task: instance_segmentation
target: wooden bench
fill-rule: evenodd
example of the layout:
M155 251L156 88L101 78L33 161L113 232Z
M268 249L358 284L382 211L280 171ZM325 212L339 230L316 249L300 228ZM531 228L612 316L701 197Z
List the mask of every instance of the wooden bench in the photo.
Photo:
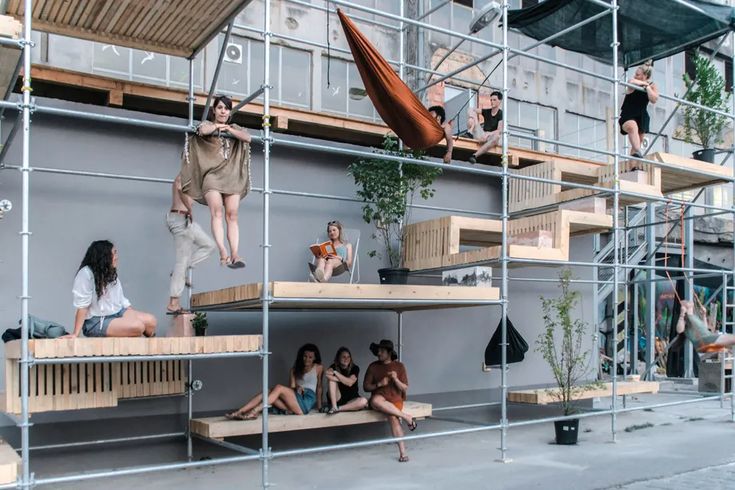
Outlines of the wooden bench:
M449 216L407 225L404 243L404 266L412 270L420 270L451 267L499 259L501 252L501 222L498 220ZM612 225L612 217L608 215L569 210L558 210L548 213L508 220L508 237L522 236L541 231L550 231L552 238L552 247L515 244L509 244L508 249L509 256L513 258L565 261L569 259L569 246L570 236L606 232ZM475 246L480 248L462 251L461 247Z
M21 458L13 448L4 440L0 439L0 484L7 484L16 482L21 463Z
M658 152L651 155L652 161L665 163L668 167L660 167L662 174L662 191L666 194L694 189L726 182L733 177L733 169L719 165L668 153ZM693 174L692 170L699 172Z
M268 420L269 432L281 432L355 425L386 421L384 414L371 410L363 410L355 412L342 412L332 415L324 414L313 411L306 415L297 416L291 415L269 415ZM244 421L227 419L223 417L215 417L192 419L190 427L192 432L206 438L215 439L222 439L229 437L258 434L262 433L262 421L260 417L256 419ZM404 405L404 411L417 419L423 419L432 415L432 404L406 401Z
M117 406L120 399L183 394L186 388L187 372L185 362L181 360L122 361L48 364L35 364L31 366L29 376L29 406L31 412L39 412L111 407ZM75 357L115 356L123 359L127 356L144 355L204 354L226 352L252 352L260 349L262 338L258 335L235 335L237 336L129 338L84 338L29 341L29 354L35 359L53 359ZM5 343L6 358L5 391L0 397L5 413L20 413L20 340Z
M510 402L529 404L544 405L558 402L559 398L556 394L556 390L552 388L539 388L541 389L519 390L509 391L507 397ZM617 383L617 396L648 393L653 394L658 393L659 389L659 383L650 381L621 381ZM602 383L602 387L597 387L577 393L574 399L578 400L607 397L612 396L612 383Z

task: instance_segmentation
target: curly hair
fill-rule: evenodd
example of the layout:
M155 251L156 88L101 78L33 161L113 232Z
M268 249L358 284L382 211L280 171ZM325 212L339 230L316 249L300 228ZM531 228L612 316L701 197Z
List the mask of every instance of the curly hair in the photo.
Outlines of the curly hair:
M322 364L320 352L317 346L311 343L307 343L300 347L297 353L296 359L293 366L293 371L295 379L299 379L303 378L304 372L305 367L303 359L305 352L310 352L314 353L314 364Z
M80 265L79 270L87 266L91 269L94 277L96 294L98 298L104 294L106 287L117 280L117 271L112 264L112 255L113 243L107 240L97 240L90 244Z

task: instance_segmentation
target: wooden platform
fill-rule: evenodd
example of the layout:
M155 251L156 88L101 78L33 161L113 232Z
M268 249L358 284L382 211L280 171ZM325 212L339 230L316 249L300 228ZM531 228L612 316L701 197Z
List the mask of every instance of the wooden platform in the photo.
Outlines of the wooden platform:
M343 412L332 415L323 414L313 411L306 415L269 415L268 429L270 433L335 427L355 425L386 421L385 415L372 410L363 410L355 412ZM258 434L262 433L262 422L261 418L245 421L229 420L224 417L210 417L208 418L192 419L190 427L192 432L204 437L214 439L222 439L229 437ZM422 419L432 415L432 404L406 401L404 405L404 411L417 419Z
M21 49L17 47L2 45L0 48L0 96L4 95L8 90L13 88L9 86L13 81L16 69L22 53ZM15 39L19 39L22 34L22 25L10 16L0 15L0 37Z
M222 336L175 338L87 338L44 340L29 340L29 351L35 359L53 359L73 357L119 356L123 361L109 362L62 363L53 365L37 364L30 367L29 400L30 412L40 412L115 407L121 399L184 394L187 380L186 362L178 360L124 361L127 355L199 354L222 352L250 352L259 350L262 344L261 335L240 335L236 336ZM5 392L0 395L3 411L10 413L20 413L20 340L5 343L6 354L5 373Z
M453 267L499 259L501 254L501 221L497 220L449 216L407 225L404 246L404 265L412 271ZM569 210L558 210L549 213L513 219L508 222L508 235L512 237L542 230L551 232L553 239L552 248L514 244L507 246L510 258L562 261L569 260L569 241L571 236L605 232L612 226L612 216ZM475 249L462 251L462 247L480 247Z
M21 459L15 450L4 440L0 439L0 484L15 483L20 469Z
M518 403L544 405L558 402L558 396L554 395L555 389L543 388L541 389L510 391L508 393L508 401ZM648 381L621 381L617 383L617 394L621 396L624 395L641 394L645 393L654 394L659 392L659 383ZM574 399L577 400L608 397L612 396L612 383L603 383L602 388L596 388L582 392L577 394Z
M33 29L107 44L111 44L188 58L220 32L228 20L249 4L253 0L210 0L206 1L116 0L34 0L32 21ZM22 21L24 13L24 0L8 0L7 13Z
M661 167L662 177L662 191L666 194L685 191L726 182L733 177L733 169L714 164L700 161L689 158L667 153L657 152L650 157L655 161L664 163L675 168ZM692 173L693 169L698 173Z
M275 281L270 283L271 293L273 300L269 308L276 309L358 309L407 310L479 306L488 304L499 299L499 290L494 288L406 285L352 284L330 283L287 282ZM261 309L262 283L252 283L208 292L193 294L191 302L192 308L196 310L209 310L228 311ZM358 303L362 299L375 300L369 303ZM432 304L427 301L442 301L442 304Z

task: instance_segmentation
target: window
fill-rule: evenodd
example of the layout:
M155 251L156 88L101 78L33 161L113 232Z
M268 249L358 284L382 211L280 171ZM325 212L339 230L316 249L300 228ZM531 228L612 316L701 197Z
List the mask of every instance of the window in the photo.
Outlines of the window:
M453 134L459 134L467 130L467 115L470 108L476 107L476 91L466 88L453 86L446 84L444 88L444 107L447 119L448 120L452 119L455 115L458 115L452 127Z
M322 59L321 110L346 116L353 116L372 121L381 121L367 94L357 69L354 63L332 57L328 65L326 55ZM327 86L327 79L329 69L329 86Z
M309 52L272 44L271 48L270 83L273 87L271 96L274 103L311 109L311 56ZM229 43L229 47L221 68L218 84L218 88L221 92L237 97L245 97L261 87L264 77L264 46L263 42L232 35ZM288 76L296 72L300 76ZM224 38L220 37L220 46Z
M557 139L556 118L557 110L553 108L531 103L509 99L508 102L508 114L504 115L504 119L509 125L511 131L523 133L547 139ZM542 150L547 149L553 152L553 148L548 145L528 139L519 137L512 137L508 140L510 145L525 148Z
M568 143L592 149L607 149L607 128L604 120L593 118L572 113L565 112L560 129L559 141ZM607 157L591 151L587 151L569 147L561 146L560 153L595 160L606 161Z
M473 7L473 0L453 0L453 2L471 8Z

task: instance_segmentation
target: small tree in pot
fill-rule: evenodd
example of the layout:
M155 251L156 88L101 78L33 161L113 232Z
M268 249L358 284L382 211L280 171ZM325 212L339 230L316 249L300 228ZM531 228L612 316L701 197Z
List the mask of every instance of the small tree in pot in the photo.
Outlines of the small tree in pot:
M581 393L595 387L597 383L584 383L589 373L589 352L582 347L587 333L587 323L579 319L573 319L572 314L580 300L580 292L570 290L572 273L568 268L560 271L559 280L560 297L548 299L541 296L544 325L544 329L536 340L536 349L551 368L557 388L546 392L560 404L565 416L573 415L577 410L573 403ZM579 419L555 422L557 444L576 444L577 440Z
M363 218L366 223L372 223L376 230L371 238L379 240L383 246L383 252L371 251L367 255L383 260L390 267L378 270L382 283L406 283L408 270L400 268L402 256L401 252L405 237L404 226L410 219L411 205L417 193L423 200L434 196L433 182L443 171L439 168L382 159L379 155L390 155L423 159L423 152L400 149L397 139L390 136L385 136L382 149L374 150L375 157L356 161L350 165L348 171L353 177L358 188L357 194L363 201Z
M693 81L685 72L683 79L688 90L683 99L707 107L728 113L729 109L730 94L725 93L725 80L712 61L696 52L693 59L695 70ZM721 133L728 123L728 117L691 106L684 106L684 130L685 140L691 144L699 144L704 148L693 153L693 158L700 160L714 163L715 146L722 141Z
M195 332L195 336L206 336L206 331L208 327L208 321L205 313L201 312L196 312L192 321L192 326Z

